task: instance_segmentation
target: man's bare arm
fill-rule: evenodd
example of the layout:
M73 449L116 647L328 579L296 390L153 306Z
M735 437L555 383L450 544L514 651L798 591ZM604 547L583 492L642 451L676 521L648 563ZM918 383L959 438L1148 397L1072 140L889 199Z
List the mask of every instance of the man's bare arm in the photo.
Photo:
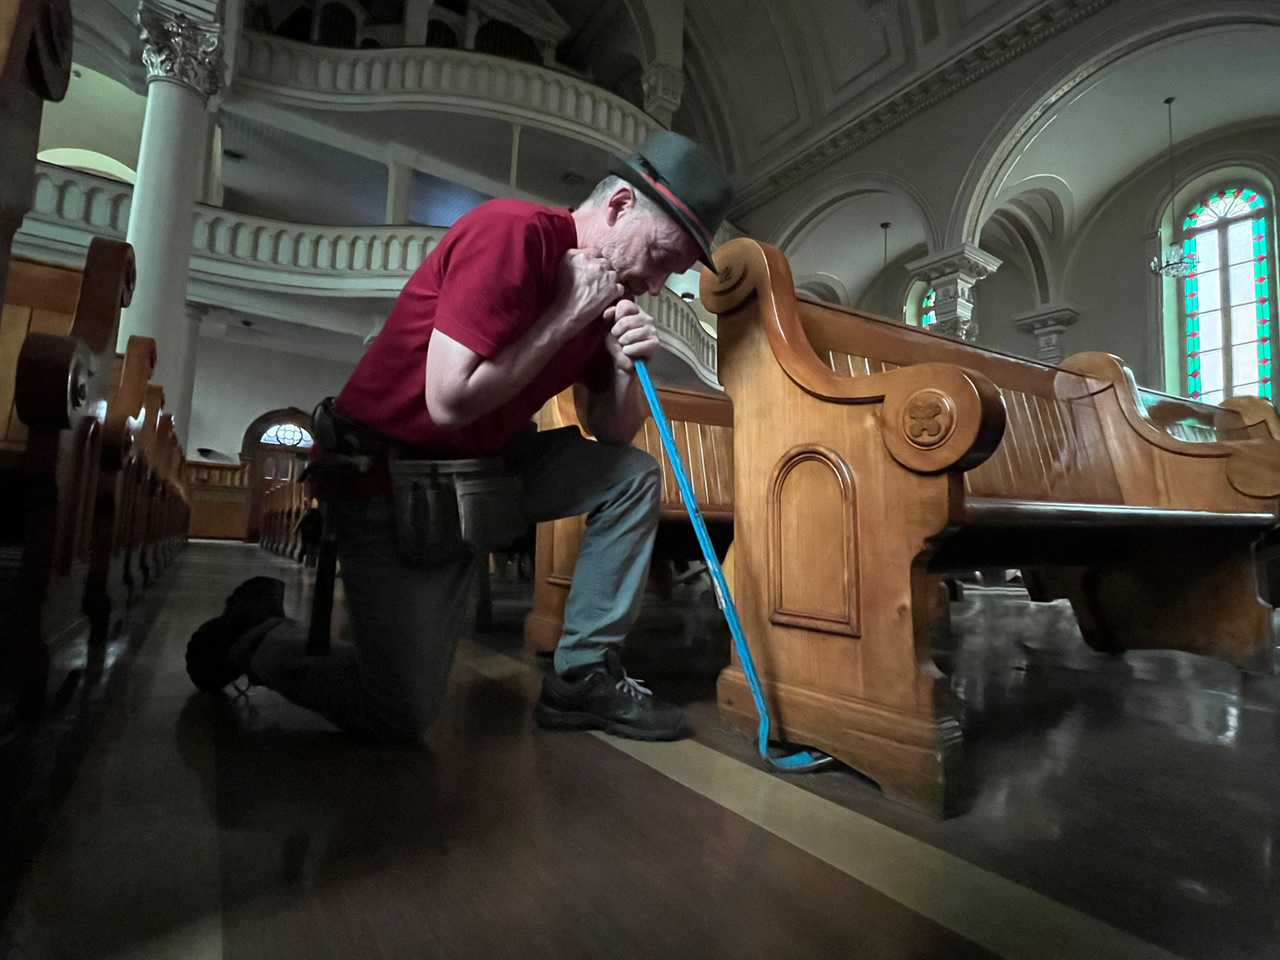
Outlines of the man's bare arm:
M601 316L607 306L617 300L623 292L614 272L605 261L579 250L570 250L562 261L555 300L521 338L487 359L438 330L432 332L425 375L425 402L434 423L446 429L461 428L502 405L531 381L567 340Z

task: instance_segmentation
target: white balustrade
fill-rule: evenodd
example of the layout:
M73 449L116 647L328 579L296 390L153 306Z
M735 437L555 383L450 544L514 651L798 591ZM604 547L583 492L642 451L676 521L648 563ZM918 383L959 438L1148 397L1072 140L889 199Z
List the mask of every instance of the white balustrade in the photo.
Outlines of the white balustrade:
M240 39L234 83L238 89L300 105L348 110L358 106L377 111L424 108L483 114L574 136L617 152L630 152L660 125L637 106L582 79L525 62L463 50L429 47L354 50L310 45L255 32L243 32Z
M305 225L248 216L197 203L191 257L192 273L233 289L289 290L300 297L322 296L340 288L346 296L393 297L444 234L444 228L392 226L348 227ZM82 255L93 235L125 238L133 186L45 163L37 163L34 204L16 238L18 250L37 251L55 249ZM663 345L683 358L707 384L718 387L716 344L687 303L668 289L657 297L643 295L639 304L654 317Z

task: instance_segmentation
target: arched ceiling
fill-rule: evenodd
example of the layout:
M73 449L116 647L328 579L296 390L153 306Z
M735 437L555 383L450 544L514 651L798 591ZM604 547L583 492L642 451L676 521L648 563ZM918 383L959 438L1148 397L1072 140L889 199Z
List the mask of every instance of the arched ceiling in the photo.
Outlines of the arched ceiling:
M1080 225L1117 185L1143 165L1167 166L1168 123L1164 98L1173 96L1174 139L1177 144L1251 120L1280 115L1275 94L1275 78L1280 75L1280 28L1258 25L1205 28L1137 51L1090 78L1037 121L1018 141L1009 145L980 219L1017 197L1025 201L1039 190L1051 190Z
M807 278L821 277L837 280L851 304L884 266L926 243L927 239L921 213L910 200L898 194L866 189L827 206L787 243L785 248L798 284L803 284ZM885 222L891 224L886 232L882 227Z

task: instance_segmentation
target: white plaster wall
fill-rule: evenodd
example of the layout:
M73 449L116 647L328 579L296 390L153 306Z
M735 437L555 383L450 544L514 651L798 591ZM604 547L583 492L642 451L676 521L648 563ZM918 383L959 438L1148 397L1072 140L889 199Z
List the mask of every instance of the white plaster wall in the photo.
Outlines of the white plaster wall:
M188 459L199 459L196 449L206 447L236 457L239 453L245 431L254 419L272 410L294 406L309 412L321 398L339 393L355 365L258 348L203 336L199 343L187 452Z
M1036 342L1033 337L1020 331L1012 322L1012 318L1032 310L1036 306L1033 285L1019 264L1006 260L995 274L980 281L973 288L974 307L973 316L979 327L978 341L981 345L1008 353L1035 358Z

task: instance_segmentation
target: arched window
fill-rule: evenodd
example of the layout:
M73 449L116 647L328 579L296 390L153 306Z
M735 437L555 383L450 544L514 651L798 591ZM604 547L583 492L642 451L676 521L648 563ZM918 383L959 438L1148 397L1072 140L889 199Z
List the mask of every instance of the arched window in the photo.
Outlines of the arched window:
M916 281L909 289L906 303L903 310L904 319L907 324L924 328L932 326L936 321L935 303L936 299L936 289L923 281Z
M262 434L260 442L264 444L273 444L282 446L301 447L308 447L312 445L313 439L309 431L293 423L278 423L271 426Z
M1184 251L1197 257L1196 271L1183 281L1178 313L1185 360L1185 389L1189 397L1213 404L1233 395L1272 397L1272 340L1274 335L1269 276L1271 230L1265 199L1256 189L1238 185L1218 189L1193 206L1181 224Z

